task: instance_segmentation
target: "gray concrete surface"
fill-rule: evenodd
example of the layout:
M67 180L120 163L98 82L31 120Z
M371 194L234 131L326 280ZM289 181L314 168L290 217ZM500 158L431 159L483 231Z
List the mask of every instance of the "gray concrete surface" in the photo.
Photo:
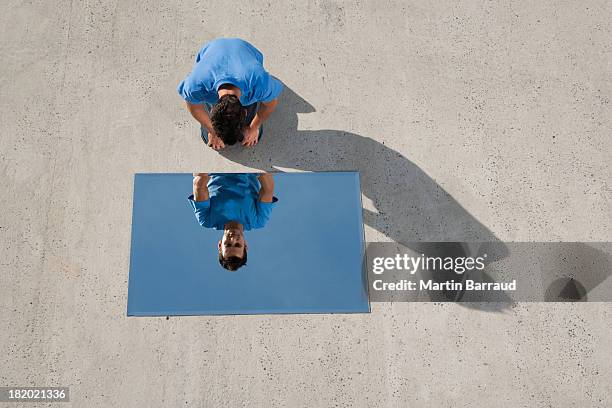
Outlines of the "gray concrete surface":
M612 407L612 306L608 304L519 304L499 309L484 305L422 304L374 304L370 315L256 316L177 318L125 318L133 172L233 171L274 167L286 171L358 169L362 172L368 240L611 241L611 171L611 4L605 1L340 2L232 3L231 10L222 1L6 1L1 5L1 34L0 244L0 385L69 385L74 407L238 406L483 407ZM200 44L220 35L247 38L264 52L268 69L287 85L282 106L268 125L263 144L250 152L217 154L201 145L196 128L174 90L189 70Z

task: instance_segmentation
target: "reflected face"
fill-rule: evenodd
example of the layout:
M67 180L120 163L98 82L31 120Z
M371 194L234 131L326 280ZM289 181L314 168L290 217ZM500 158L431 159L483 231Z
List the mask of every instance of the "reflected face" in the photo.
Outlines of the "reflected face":
M244 252L247 248L247 244L244 238L243 228L241 224L234 222L230 222L225 225L223 236L221 240L219 241L218 246L219 251L224 258L236 257L243 258Z

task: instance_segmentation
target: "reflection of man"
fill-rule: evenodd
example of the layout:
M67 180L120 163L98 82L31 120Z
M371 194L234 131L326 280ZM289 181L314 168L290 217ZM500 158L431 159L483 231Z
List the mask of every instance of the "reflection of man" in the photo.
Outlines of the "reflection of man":
M185 99L189 112L201 125L201 136L208 146L218 150L241 141L244 146L254 146L261 136L261 126L274 110L278 101L278 97L282 90L282 84L268 74L263 67L263 54L246 41L235 38L223 38L206 43L197 54L192 72L178 86L178 92Z
M258 175L241 173L212 174L202 173L193 173L193 193L189 198L199 224L207 228L211 228L223 231L222 239L218 242L219 262L226 269L234 271L246 264L248 247L244 237L244 231L264 227L268 220L275 204L278 200L274 195L274 181L271 173Z

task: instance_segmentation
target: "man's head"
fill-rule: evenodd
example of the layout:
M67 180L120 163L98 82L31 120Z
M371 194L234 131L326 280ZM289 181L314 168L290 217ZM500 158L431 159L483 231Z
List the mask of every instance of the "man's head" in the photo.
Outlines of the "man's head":
M222 239L218 242L219 260L221 266L230 271L235 271L247 263L247 244L244 239L243 226L239 223L231 221L225 225Z
M219 102L212 107L210 114L212 124L215 134L227 145L232 145L243 140L243 132L246 125L246 109L242 106L238 97L233 94L225 94L219 98Z

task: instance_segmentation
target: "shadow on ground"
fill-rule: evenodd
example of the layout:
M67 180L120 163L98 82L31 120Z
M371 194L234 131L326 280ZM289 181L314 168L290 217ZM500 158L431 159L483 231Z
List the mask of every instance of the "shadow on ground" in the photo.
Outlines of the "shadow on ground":
M352 133L336 130L298 130L298 113L303 114L314 112L315 108L285 85L279 106L265 126L264 137L254 149L245 149L240 146L233 146L220 152L226 159L251 167L266 171L290 168L306 171L333 171L356 170L360 173L362 192L373 204L375 211L364 209L364 223L393 240L409 247L414 242L464 241L471 242L499 242L492 232L472 216L438 184L408 158L371 138ZM505 303L495 306L491 305L465 304L465 306L498 311L510 306L509 297L495 299ZM444 250L453 252L454 257L465 251L462 246L448 248L449 243ZM436 256L430 245L426 255Z

